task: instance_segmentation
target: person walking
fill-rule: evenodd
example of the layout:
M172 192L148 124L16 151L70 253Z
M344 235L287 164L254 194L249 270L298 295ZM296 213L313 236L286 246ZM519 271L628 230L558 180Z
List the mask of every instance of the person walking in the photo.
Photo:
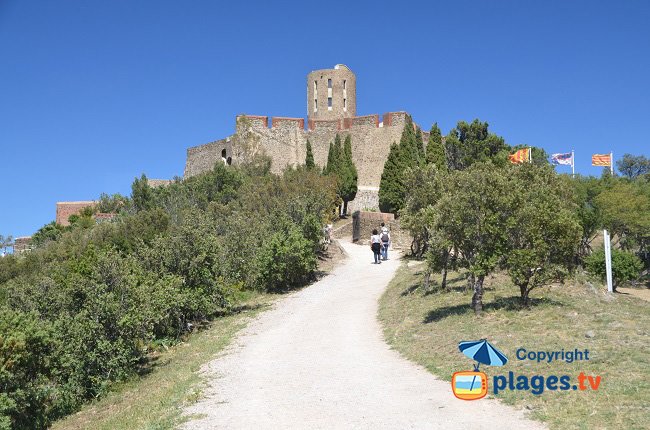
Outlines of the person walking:
M380 236L381 242L381 254L382 260L386 261L388 258L388 251L390 244L390 233L388 229L382 221L381 226L381 232Z
M373 229L371 239L371 248L373 252L374 258L374 264L381 264L381 239L377 229Z

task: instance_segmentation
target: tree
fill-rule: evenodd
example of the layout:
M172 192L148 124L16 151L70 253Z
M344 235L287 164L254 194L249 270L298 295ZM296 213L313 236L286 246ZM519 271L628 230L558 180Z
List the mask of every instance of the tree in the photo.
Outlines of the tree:
M379 198L379 204L381 212L386 212L397 213L403 206L405 197L404 176L406 169L411 168L416 168L424 164L424 159L420 157L422 144L421 131L420 134L420 139L418 144L417 132L410 117L408 117L401 136L399 145L392 143L388 157L385 163L380 183Z
M426 164L436 166L438 170L442 172L447 171L447 165L444 147L442 140L442 135L437 123L434 123L431 128L429 135L428 143L426 147Z
M513 194L512 207L507 222L508 240L504 263L513 283L519 287L522 306L528 306L530 291L537 287L562 278L573 263L573 258L580 243L581 230L571 193L570 185L560 179L550 166L537 166L532 164L510 167L510 181L509 192Z
M431 213L430 209L440 197L441 182L444 178L435 165L431 164L415 169L407 169L404 176L405 187L408 191L404 206L399 212L401 226L409 231L412 238L411 251L416 257L421 257L426 253L431 232L430 228L431 222Z
M617 287L626 282L635 279L639 277L643 266L641 261L637 256L632 253L613 248L611 249L612 275L613 291L616 291ZM598 276L601 280L605 280L606 276L606 271L605 254L604 249L600 249L585 259L587 270L593 275Z
M603 224L602 213L599 207L596 205L595 200L602 190L602 184L597 178L577 176L571 180L574 190L574 201L576 204L576 212L581 228L581 242L579 247L577 256L579 261L592 252L591 243L597 235Z
M451 130L445 142L446 152L449 158L448 163L450 168L456 170L462 170L477 162L488 161L490 160L498 164L502 165L507 163L507 156L510 148L505 142L503 138L489 132L487 122L481 122L476 118L471 124L464 121L459 121L455 129Z
M340 196L344 203L343 206L343 215L347 215L347 210L348 202L354 199L356 196L358 188L358 175L357 170L352 158L351 140L351 136L347 135L344 144L343 158L339 170L339 174L341 183L340 186Z
M400 156L402 157L403 169L409 168L414 168L419 166L421 161L420 157L422 145L421 131L420 133L420 137L418 142L417 132L411 118L407 117L406 123L403 130L400 140Z
M306 156L305 165L307 169L314 169L315 167L314 159L311 145L309 139L307 139L306 144Z
M333 143L330 143L327 162L323 172L324 174L328 175L337 173L339 169L342 152L340 136L337 134Z
M622 158L616 162L617 169L625 176L631 179L636 179L636 178L650 173L650 159L642 155L636 156L629 154L624 154Z
M418 156L418 163L420 164L424 164L426 160L426 151L423 139L422 130L418 127L417 127L415 135L415 142L417 150Z
M136 178L132 184L132 193L131 198L136 211L148 210L153 208L155 204L154 199L154 190L148 185L148 181L146 175L142 174L141 178Z
M379 207L382 212L396 213L403 206L404 200L404 185L402 176L404 169L401 155L400 154L400 147L394 142L391 146L388 156L385 163L380 182L379 197Z
M459 266L468 269L468 283L473 291L471 306L477 315L482 311L483 284L485 277L495 269L504 256L508 242L508 236L505 227L511 212L513 195L509 189L509 182L505 171L490 163L476 163L465 170L452 172L442 184L440 197L433 206L433 220L430 230L435 232L457 252Z
M37 232L33 234L31 239L31 243L34 247L38 247L45 244L49 242L58 240L59 238L65 230L65 228L54 221L47 224L40 228Z
M352 158L351 139L351 135L346 137L344 146L342 148L340 136L337 133L334 143L330 145L327 163L324 169L323 173L327 175L335 177L337 181L337 194L343 203L342 207L339 211L339 215L343 215L347 214L347 204L356 197L357 190L358 174Z
M11 247L13 244L13 237L10 235L6 236L0 235L0 248L2 248L5 254L8 247Z
M650 191L647 184L617 180L604 189L594 200L596 205L602 213L604 225L619 238L619 242L622 248L626 250L638 249L643 255L647 255L650 247Z

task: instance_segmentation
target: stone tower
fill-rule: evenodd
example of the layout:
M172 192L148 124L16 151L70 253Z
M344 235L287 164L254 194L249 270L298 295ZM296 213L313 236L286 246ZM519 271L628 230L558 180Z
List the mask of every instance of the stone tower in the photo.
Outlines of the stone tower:
M356 116L356 78L353 72L346 66L342 64L338 64L332 69L326 69L313 71L307 75L307 108L309 120L334 120L342 118L351 118Z

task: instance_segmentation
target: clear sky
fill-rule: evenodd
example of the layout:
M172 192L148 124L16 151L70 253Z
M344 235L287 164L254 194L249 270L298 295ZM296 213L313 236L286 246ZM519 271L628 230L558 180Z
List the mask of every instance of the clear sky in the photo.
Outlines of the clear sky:
M236 113L306 117L306 73L345 62L357 75L357 111L358 115L406 110L426 129L436 120L446 134L458 120L487 120L492 131L503 136L509 144L528 144L543 147L548 153L575 150L578 173L599 175L602 169L589 166L593 151L650 155L650 2L644 0L604 1L387 1L301 2L116 0L106 1L72 0L58 1L0 0L0 234L28 235L55 217L55 201L95 199L101 192L129 194L133 178L143 173L152 178L170 178L183 173L186 148L221 138L233 133Z

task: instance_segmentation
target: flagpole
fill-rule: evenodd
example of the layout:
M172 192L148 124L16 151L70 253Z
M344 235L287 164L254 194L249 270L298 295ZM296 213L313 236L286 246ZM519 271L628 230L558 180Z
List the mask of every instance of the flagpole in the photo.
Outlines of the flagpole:
M614 172L613 171L613 151L610 151L610 173L613 177Z
M572 166L572 178L575 177L575 170L574 166L575 162L574 150L572 148L571 168Z

